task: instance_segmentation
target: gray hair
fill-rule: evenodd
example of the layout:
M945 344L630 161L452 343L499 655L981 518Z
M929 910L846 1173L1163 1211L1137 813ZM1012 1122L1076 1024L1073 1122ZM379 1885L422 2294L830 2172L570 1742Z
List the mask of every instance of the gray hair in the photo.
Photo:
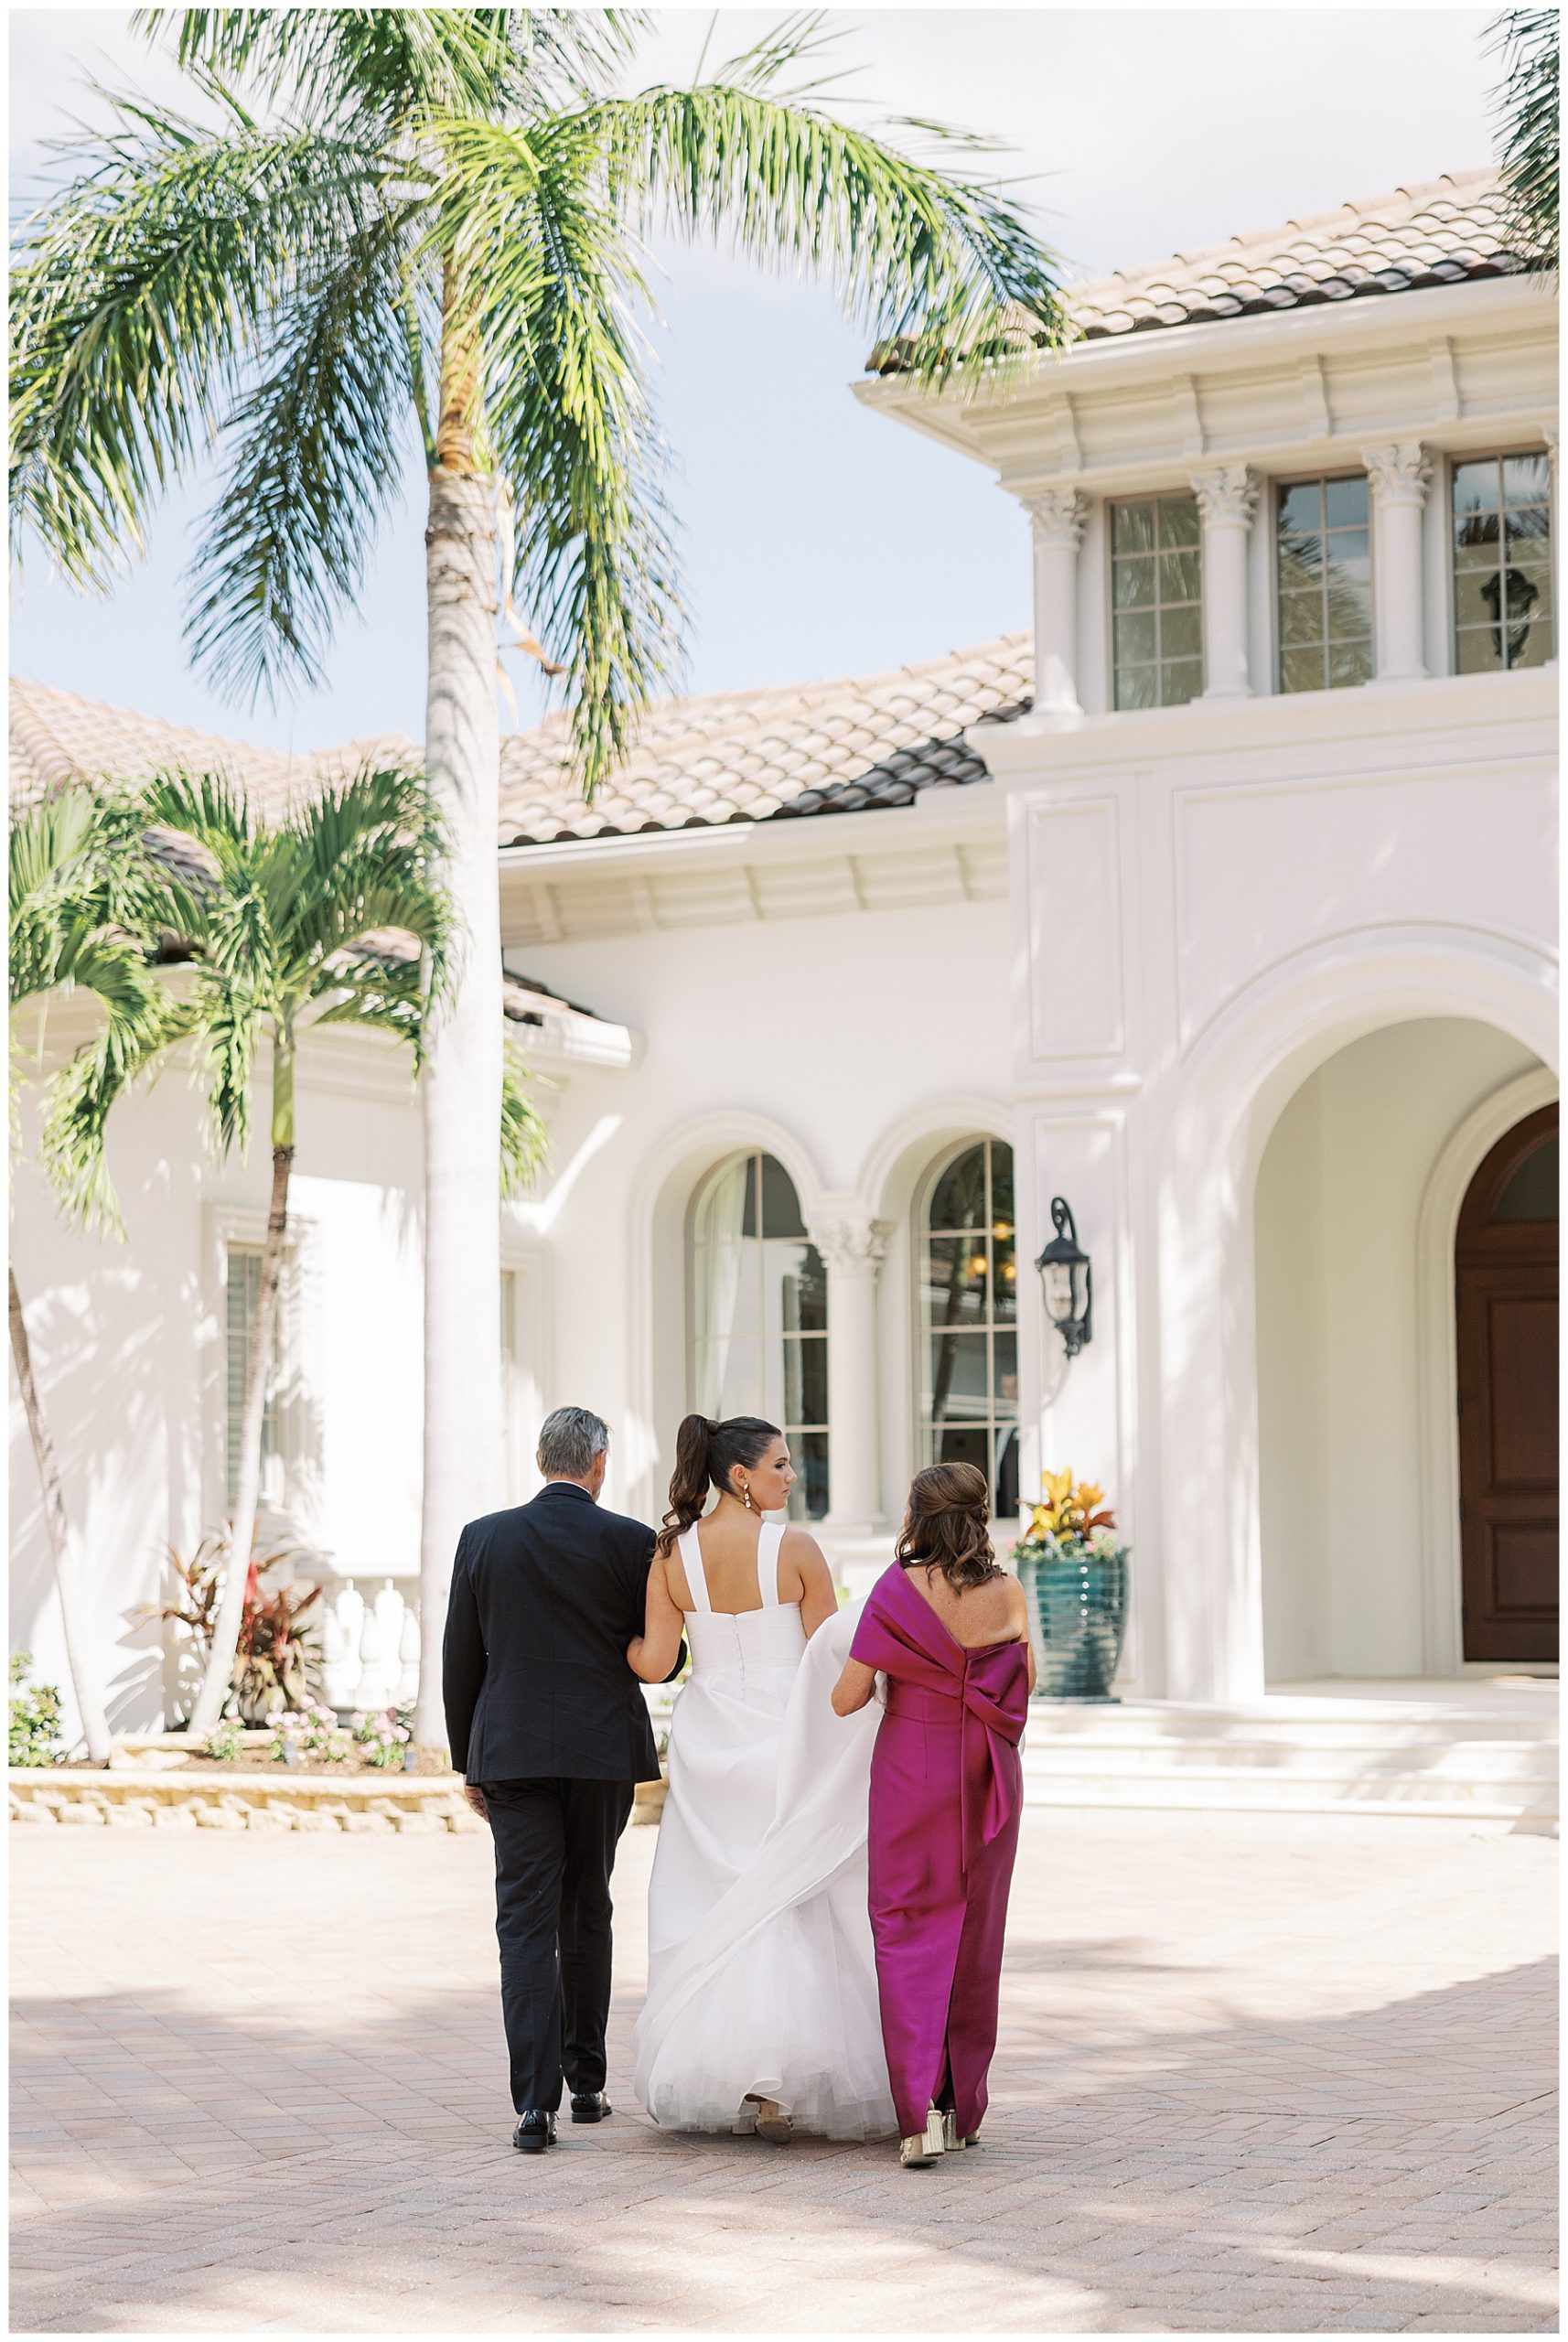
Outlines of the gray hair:
M537 1452L538 1469L548 1477L585 1478L608 1446L608 1426L596 1414L581 1407L566 1406L554 1410L546 1419L540 1432Z

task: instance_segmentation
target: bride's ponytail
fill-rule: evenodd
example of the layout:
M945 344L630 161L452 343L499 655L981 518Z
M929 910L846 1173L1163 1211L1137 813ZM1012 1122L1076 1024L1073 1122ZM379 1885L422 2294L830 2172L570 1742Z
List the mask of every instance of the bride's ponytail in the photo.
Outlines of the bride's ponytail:
M677 1434L675 1465L669 1489L670 1505L657 1540L657 1552L666 1555L678 1538L700 1519L706 1504L710 1483L714 1439L719 1424L693 1413L682 1421Z
M656 1542L656 1552L666 1555L675 1542L703 1516L710 1487L735 1495L732 1476L736 1466L753 1467L780 1434L778 1427L759 1418L737 1417L718 1422L693 1413L682 1420L677 1434L675 1466L669 1488L670 1505Z

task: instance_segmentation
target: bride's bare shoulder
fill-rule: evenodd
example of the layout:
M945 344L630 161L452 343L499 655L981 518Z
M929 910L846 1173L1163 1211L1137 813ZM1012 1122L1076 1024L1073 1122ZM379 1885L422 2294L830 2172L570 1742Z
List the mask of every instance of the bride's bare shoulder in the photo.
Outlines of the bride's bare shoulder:
M780 1547L780 1559L784 1574L793 1579L802 1595L814 1587L832 1587L832 1573L822 1550L810 1531L791 1524L786 1527Z

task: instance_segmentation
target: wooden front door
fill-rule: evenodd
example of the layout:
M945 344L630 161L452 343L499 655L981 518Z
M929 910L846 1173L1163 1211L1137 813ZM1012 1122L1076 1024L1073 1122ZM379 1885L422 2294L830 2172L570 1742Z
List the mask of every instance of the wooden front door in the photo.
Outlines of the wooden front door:
M1455 1245L1464 1653L1466 1660L1555 1661L1558 1656L1558 1108L1553 1104L1521 1121L1487 1156L1471 1184L1461 1210Z

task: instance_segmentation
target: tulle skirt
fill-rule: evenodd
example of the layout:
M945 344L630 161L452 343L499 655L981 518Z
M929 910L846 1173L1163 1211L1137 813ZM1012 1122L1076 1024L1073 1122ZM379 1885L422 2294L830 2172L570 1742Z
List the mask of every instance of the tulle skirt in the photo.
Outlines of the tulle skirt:
M842 2141L890 2136L897 2129L883 2045L867 1896L866 1832L870 1757L881 1711L875 1705L846 1720L833 1716L829 1699L853 1638L858 1604L818 1630L778 1707L753 1679L744 1704L731 1694L726 1713L694 1678L678 1703L671 1752L671 1780L660 1849L650 1899L650 1990L634 2034L636 2098L663 2128L737 2133L754 2128L757 2111L747 2097L774 2099L803 2131Z

